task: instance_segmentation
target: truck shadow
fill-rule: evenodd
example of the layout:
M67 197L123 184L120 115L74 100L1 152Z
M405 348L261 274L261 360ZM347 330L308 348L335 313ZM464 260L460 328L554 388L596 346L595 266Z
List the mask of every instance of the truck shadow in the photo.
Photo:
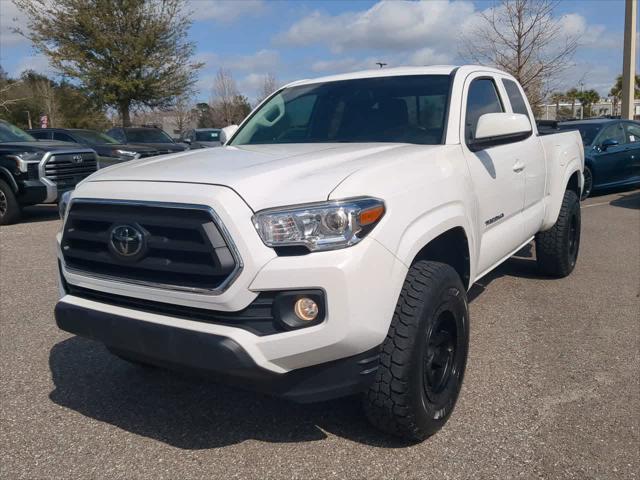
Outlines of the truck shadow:
M325 431L367 445L390 448L401 448L412 444L379 432L369 425L361 411L359 398L353 397L315 404L302 405L221 385L206 379L130 364L111 355L101 344L78 337L72 337L55 345L50 352L49 363L55 389L48 396L55 403L93 419L111 424L129 432L151 438L181 449L194 450L218 448L243 442L250 439L281 443L319 441L327 438Z
M249 439L280 443L317 441L327 438L326 432L366 445L388 448L404 448L414 444L382 433L368 423L362 411L359 397L352 397L315 404L303 405L225 386L200 377L191 377L159 369L137 366L114 357L99 343L79 337L73 337L56 344L50 352L49 363L55 389L50 394L50 399L60 406L71 409L93 419L111 424L129 432L155 439L178 448L193 450L218 448L243 442ZM472 302L492 280L504 275L537 276L531 248L524 248L519 254L470 289L469 298Z
M626 208L631 209L640 210L640 191L636 191L622 195L618 198L610 202L610 205L618 207Z

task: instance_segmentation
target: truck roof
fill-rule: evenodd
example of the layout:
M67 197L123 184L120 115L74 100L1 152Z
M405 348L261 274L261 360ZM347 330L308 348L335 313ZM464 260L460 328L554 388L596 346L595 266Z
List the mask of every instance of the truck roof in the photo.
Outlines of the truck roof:
M289 83L286 87L328 82L366 78L413 75L448 75L457 69L464 69L467 74L476 71L490 72L504 74L509 74L495 68L478 65L434 65L432 66L403 66L387 68L382 68L359 71L333 75L309 79L300 80Z

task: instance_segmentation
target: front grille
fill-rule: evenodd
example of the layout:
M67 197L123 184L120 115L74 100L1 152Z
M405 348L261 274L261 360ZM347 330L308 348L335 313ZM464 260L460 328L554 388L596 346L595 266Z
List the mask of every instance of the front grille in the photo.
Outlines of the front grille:
M255 300L243 310L235 312L226 312L183 306L161 302L147 300L102 292L77 286L63 282L66 293L78 297L110 305L151 313L214 324L231 326L244 329L260 336L267 335L284 331L283 327L276 321L273 312L273 304L278 292L261 292Z
M240 269L240 261L231 244L225 237L223 227L219 225L207 208L198 206L115 202L101 202L85 200L77 200L71 205L64 228L62 240L62 251L66 268L79 273L133 283L172 289L213 292L220 290L227 286ZM125 248L116 238L122 226L141 235ZM122 252L132 254L134 242L139 249L134 255L125 256Z
M58 189L62 190L73 188L82 180L96 171L97 167L97 159L94 153L90 152L62 153L54 154L45 161L44 166L44 176L57 185Z

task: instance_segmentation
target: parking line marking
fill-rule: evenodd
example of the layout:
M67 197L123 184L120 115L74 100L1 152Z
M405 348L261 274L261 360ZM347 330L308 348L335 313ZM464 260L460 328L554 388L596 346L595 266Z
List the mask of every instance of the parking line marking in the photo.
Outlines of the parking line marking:
M597 206L608 205L611 203L609 202L600 202L602 203L598 203L590 204L582 206L583 209L586 208Z

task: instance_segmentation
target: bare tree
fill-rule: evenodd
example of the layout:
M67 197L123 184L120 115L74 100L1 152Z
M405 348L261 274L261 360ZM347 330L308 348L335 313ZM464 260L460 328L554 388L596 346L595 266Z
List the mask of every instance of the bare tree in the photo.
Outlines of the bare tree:
M17 88L21 85L16 82L9 83L4 81L0 83L0 109L4 110L5 112L9 112L11 106L22 101L26 99L26 97L14 97L13 94Z
M48 119L48 127L54 127L57 125L59 118L59 107L54 86L50 80L46 78L36 80L33 87L36 95L40 100L43 109L43 113L47 115Z
M175 123L176 129L181 137L184 135L185 131L191 127L195 120L195 117L192 104L188 95L182 95L176 99L176 102L173 111L175 115Z
M230 71L220 67L217 73L213 84L210 105L215 113L215 120L224 124L229 125L233 123L234 98L240 95L237 85Z
M275 75L271 73L268 73L263 76L262 83L258 92L257 103L259 103L270 95L277 90L277 81Z
M241 122L250 111L250 106L247 98L240 93L236 83L230 71L220 68L216 76L212 89L212 93L209 105L211 110L212 120L215 127L224 127L233 124L237 124Z
M476 63L490 64L509 72L520 82L527 94L532 105L540 105L546 95L550 84L564 69L568 67L578 45L578 37L565 32L554 12L560 0L501 0L498 4L480 14L480 22L463 37L461 54Z

